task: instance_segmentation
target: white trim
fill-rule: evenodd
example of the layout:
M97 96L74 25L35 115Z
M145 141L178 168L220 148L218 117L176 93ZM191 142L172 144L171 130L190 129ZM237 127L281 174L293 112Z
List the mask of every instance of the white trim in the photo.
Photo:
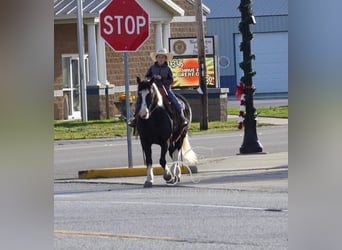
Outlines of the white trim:
M72 59L79 59L79 54L75 53L63 53L61 56L63 57L61 58L66 57L70 57ZM88 54L87 53L84 55L85 59L88 58Z
M54 90L54 97L63 97L63 90Z
M125 86L114 86L114 93L120 93L125 92ZM138 85L130 85L129 88L130 91L137 91L138 87Z
M196 17L194 16L176 16L172 18L171 22L174 22L172 23L177 22L177 23L179 22L180 23L185 22L183 23L192 22L196 22ZM204 15L203 17L203 21L206 21L206 17Z
M177 14L181 16L184 16L185 12L181 7L173 2L174 1L168 0L154 0L157 2L166 7L170 10L170 9L172 10L172 14L177 15Z

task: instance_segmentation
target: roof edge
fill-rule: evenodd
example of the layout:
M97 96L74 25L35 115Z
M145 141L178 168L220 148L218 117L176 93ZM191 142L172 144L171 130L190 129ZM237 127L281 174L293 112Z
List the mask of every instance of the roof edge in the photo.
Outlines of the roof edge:
M170 0L155 0L157 3L166 8L174 15L177 16L184 16L185 12L181 7L172 1Z

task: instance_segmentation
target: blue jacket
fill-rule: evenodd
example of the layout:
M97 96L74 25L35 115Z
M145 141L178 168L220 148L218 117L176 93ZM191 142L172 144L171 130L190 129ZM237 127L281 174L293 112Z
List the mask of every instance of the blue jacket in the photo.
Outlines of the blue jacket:
M165 89L169 89L174 80L173 79L173 75L171 70L166 61L163 65L159 66L157 62L155 62L148 70L145 76L145 77L150 78L154 75L159 75L163 78L160 80L156 80L156 84L160 86L163 85L167 88Z

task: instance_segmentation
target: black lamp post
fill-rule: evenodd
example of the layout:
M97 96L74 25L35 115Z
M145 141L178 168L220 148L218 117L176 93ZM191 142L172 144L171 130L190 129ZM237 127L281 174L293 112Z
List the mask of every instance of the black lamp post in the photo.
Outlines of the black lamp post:
M256 74L255 71L252 71L252 65L251 63L252 59L255 59L255 55L251 54L251 46L250 41L252 40L253 36L249 26L251 24L256 24L250 5L251 5L251 0L241 0L239 7L241 14L241 20L239 24L239 29L242 35L242 41L240 45L240 49L243 53L243 62L240 63L240 68L243 70L244 74L240 81L244 83L245 103L246 107L246 111L243 122L244 128L244 138L242 146L240 148L240 154L257 153L262 152L263 148L261 144L258 139L256 129L256 110L253 103L253 97L255 89L252 82L252 77Z

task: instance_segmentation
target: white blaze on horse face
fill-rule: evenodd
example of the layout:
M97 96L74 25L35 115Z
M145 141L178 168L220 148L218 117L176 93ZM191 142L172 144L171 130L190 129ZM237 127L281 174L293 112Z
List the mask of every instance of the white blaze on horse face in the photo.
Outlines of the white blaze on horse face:
M146 101L146 96L148 95L149 91L147 90L144 90L140 91L140 92L142 99L142 101L141 106L139 112L139 116L144 119L148 119L149 117L149 112Z
M158 102L157 105L161 107L163 106L163 100L161 95L156 84L154 83L153 82L152 86L154 90L154 91L156 94L158 98Z

